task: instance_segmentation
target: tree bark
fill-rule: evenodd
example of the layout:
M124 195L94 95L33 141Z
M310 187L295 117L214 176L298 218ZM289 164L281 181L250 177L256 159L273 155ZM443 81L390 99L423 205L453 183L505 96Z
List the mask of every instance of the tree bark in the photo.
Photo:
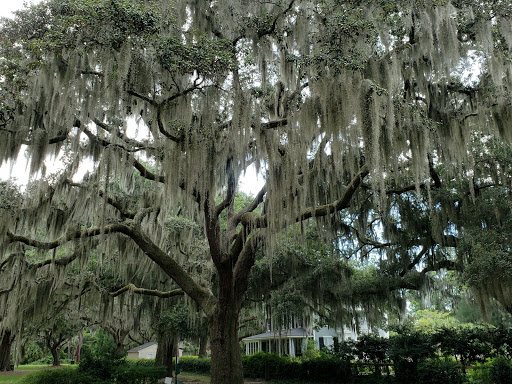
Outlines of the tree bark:
M116 344L118 356L125 356L126 352L125 351L125 340L129 332L129 330L124 330L120 329L122 330L116 330L110 333L113 335Z
M81 350L83 338L83 336L82 332L80 332L78 338L78 343L76 349L76 364L80 364Z
M174 340L168 338L164 336L158 336L157 341L158 345L155 360L155 366L166 366L167 377L172 377L172 361L174 349Z
M198 357L201 358L206 358L207 356L207 350L208 334L205 333L200 336L199 344L199 348Z
M231 281L219 281L225 287L220 287L221 294L221 298L213 315L208 317L211 352L211 384L243 384L243 377L242 356L238 336L238 321L240 308L233 292L229 295L226 295L226 290L233 291L225 285L232 286Z
M0 341L0 371L11 371L10 365L11 359L11 349L14 338L9 330L5 330L2 335Z
M50 350L53 360L53 366L60 366L60 348L56 347L58 348L51 347Z

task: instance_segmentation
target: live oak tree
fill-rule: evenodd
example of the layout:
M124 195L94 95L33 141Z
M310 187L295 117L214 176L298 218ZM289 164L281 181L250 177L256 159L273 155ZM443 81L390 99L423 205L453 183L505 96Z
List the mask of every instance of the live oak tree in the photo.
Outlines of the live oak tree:
M328 235L339 230L340 217L351 208L360 207L363 199L391 217L392 205L384 204L387 190L411 175L416 192L436 184L430 164L444 164L447 173L455 175L468 159L466 147L472 131L484 129L503 139L511 136L511 3L491 0L343 1L213 1L49 0L17 13L15 19L1 22L0 160L14 159L25 144L32 174L46 174L46 155L64 153L65 167L59 175L43 179L25 208L2 220L0 241L4 259L26 247L72 254L80 249L85 254L118 255L118 267L158 265L205 314L208 319L212 353L212 383L242 383L243 377L238 339L238 319L257 249L272 252L273 238L294 223L315 219ZM233 204L239 178L250 164L265 174L266 184L251 202L237 211ZM196 223L207 238L207 248L198 253L189 224ZM146 180L144 189L136 199L131 198L136 173ZM481 73L473 82L460 80L475 61ZM83 180L73 179L80 165L88 162L91 169ZM214 271L204 274L183 266L190 260ZM166 226L169 217L181 217L181 226ZM127 121L138 124L138 135L131 134ZM360 193L362 185L373 192L370 197ZM226 214L227 226L220 226L220 215Z

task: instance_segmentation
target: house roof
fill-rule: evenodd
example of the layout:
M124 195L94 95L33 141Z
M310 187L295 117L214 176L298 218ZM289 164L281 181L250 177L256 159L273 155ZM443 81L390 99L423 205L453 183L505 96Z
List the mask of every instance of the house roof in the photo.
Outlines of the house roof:
M135 347L129 350L128 352L138 352L149 347L151 347L157 344L157 342L149 342L147 343L146 343L137 347Z
M248 337L242 339L243 341L260 340L264 339L285 338L304 338L308 337L306 329L302 328L295 328L291 329L287 329L278 331L271 331Z

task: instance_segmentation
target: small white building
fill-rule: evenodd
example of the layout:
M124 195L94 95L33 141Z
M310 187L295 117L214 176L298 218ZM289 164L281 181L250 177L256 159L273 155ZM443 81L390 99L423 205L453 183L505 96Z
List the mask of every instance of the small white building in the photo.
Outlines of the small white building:
M131 349L128 352L128 356L126 356L130 359L152 359L156 357L157 347L157 343L155 342L150 342Z
M157 348L158 345L157 342L150 342L131 349L128 352L127 359L152 359L156 358ZM183 349L180 342L179 353L180 358L183 354Z

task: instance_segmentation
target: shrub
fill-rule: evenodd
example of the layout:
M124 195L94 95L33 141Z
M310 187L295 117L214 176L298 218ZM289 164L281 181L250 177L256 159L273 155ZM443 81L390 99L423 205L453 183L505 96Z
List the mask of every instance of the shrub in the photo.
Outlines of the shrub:
M81 372L73 368L61 368L59 369L38 371L25 376L21 381L22 384L110 384L106 381L104 381L87 373Z
M137 366L150 367L154 367L155 365L155 359L126 359L125 361L125 365L128 366Z
M418 364L417 375L417 382L423 384L460 384L464 383L465 378L461 371L459 364L450 359L430 359L432 360L423 361Z
M244 377L272 379L292 379L310 382L327 383L350 383L352 379L351 363L336 357L324 355L315 359L306 359L302 361L292 359L274 354L262 353L243 357Z
M29 364L35 362L36 362L44 357L44 352L43 350L38 344L34 343L30 343L24 348L23 355L21 362L22 365Z
M306 350L303 352L302 359L315 359L320 357L322 352L317 349L316 350L315 344L313 339L308 338L307 341Z
M159 382L159 379L166 377L166 367L162 366L158 367L152 366L134 365L129 366L120 366L114 371L112 375L115 382L125 384L155 384Z
M372 335L361 335L358 340L355 344L355 350L359 359L359 360L377 362L381 362L386 360L389 340L378 336Z
M191 356L184 356L179 359L179 364L181 372L182 371L198 373L206 374L210 372L210 359L204 358L199 358Z
M357 352L355 342L352 340L346 340L340 341L335 336L333 345L328 352L341 359L349 361L354 360Z
M124 364L126 364L124 359L117 350L115 344L111 343L104 344L100 349L95 351L87 346L82 349L81 360L79 366L79 370L81 373L88 374L99 379L108 381L112 376L113 371L118 367Z
M489 376L492 383L497 384L505 384L512 383L512 366L510 360L502 356L498 356L497 358L493 359L490 365L489 372Z
M351 363L337 358L324 356L313 360L306 360L301 365L302 377L299 378L303 380L314 381L322 383L350 383L352 379Z
M243 357L244 376L254 378L276 379L285 378L295 378L294 376L290 377L287 375L291 369L287 366L290 362L289 358L280 356L276 354L264 353L258 353L253 355Z

